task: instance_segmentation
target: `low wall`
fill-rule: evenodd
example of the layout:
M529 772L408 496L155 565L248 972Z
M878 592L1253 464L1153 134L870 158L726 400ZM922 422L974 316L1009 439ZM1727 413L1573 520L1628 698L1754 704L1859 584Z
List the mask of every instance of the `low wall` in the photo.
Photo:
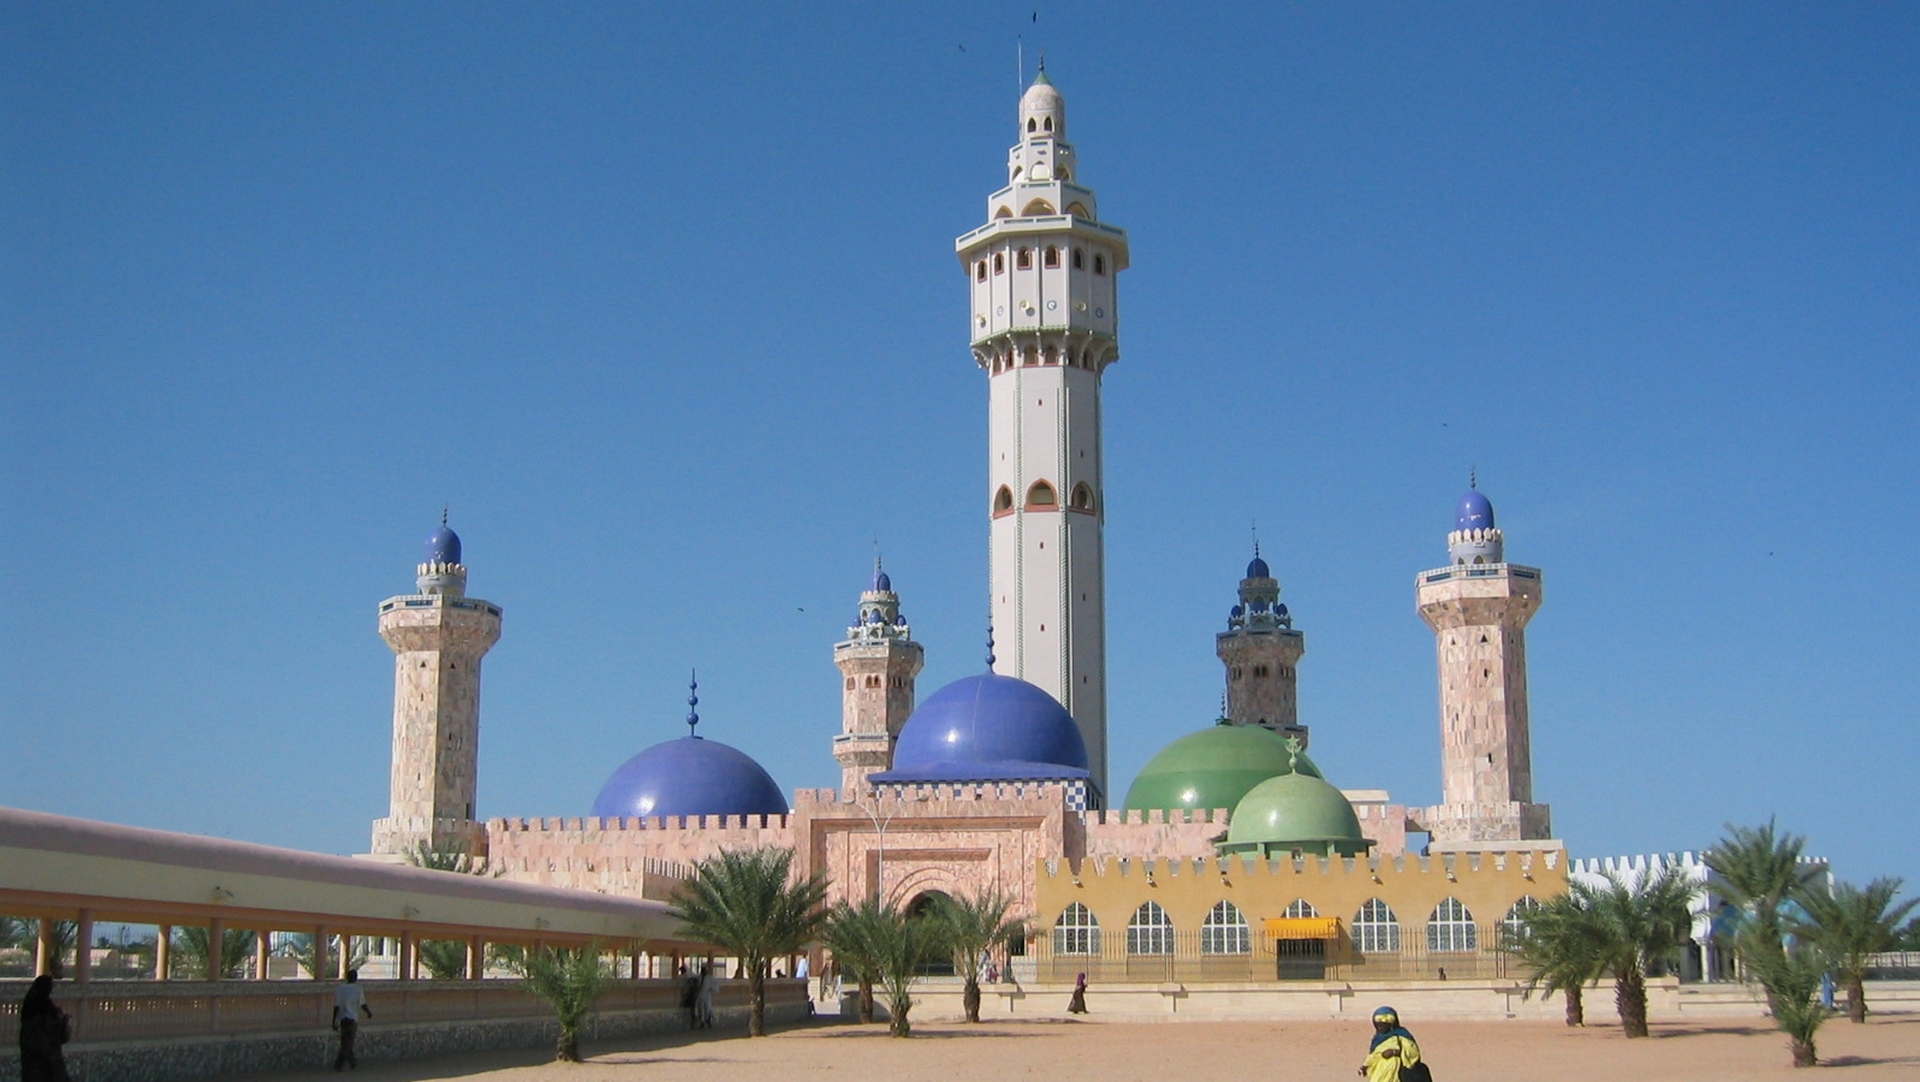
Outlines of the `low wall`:
M56 985L55 1001L74 1018L74 1040L66 1047L66 1061L75 1082L158 1082L242 1073L321 1068L331 1064L337 1039L329 1027L334 982L104 982ZM362 1023L356 1047L361 1060L371 1062L494 1049L552 1047L559 1031L548 1007L513 981L467 981L362 982L375 1017ZM601 999L582 1036L588 1042L687 1029L679 982L670 980L618 981ZM17 1012L27 982L0 982L0 1078L18 1077ZM784 1024L806 1017L809 1006L802 981L769 981L767 1021ZM721 1028L744 1028L749 1010L745 981L721 981L715 1007Z

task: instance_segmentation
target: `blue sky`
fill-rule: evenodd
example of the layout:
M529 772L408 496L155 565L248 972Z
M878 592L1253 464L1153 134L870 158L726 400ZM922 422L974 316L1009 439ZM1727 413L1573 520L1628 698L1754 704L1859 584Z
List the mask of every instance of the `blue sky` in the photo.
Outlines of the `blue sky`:
M392 661L374 631L377 602L410 589L421 542L449 503L478 595L505 607L505 636L485 662L480 813L584 815L605 776L639 748L680 735L687 669L700 667L703 733L756 755L785 788L834 784L839 682L831 664L878 540L928 658L921 693L980 668L986 593L985 386L967 351L966 287L951 240L979 223L1015 136L1016 34L1066 93L1082 174L1134 247L1122 284L1122 360L1105 378L1112 760L1117 789L1163 744L1212 720L1222 680L1212 652L1257 523L1307 644L1300 703L1329 780L1425 804L1440 795L1433 641L1413 610L1413 575L1443 562L1451 508L1475 464L1517 560L1544 568L1547 602L1530 629L1536 788L1576 856L1702 847L1727 823L1777 817L1852 878L1920 874L1915 811L1920 418L1920 17L1910 5L1073 5L802 5L73 5L0 7L0 726L0 804L338 852L360 852L386 801Z

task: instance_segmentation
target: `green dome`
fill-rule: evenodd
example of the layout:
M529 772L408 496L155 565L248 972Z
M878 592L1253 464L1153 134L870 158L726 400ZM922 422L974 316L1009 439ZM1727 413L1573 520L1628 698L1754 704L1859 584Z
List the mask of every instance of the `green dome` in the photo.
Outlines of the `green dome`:
M1258 726L1240 726L1225 722L1179 737L1156 754L1136 777L1122 806L1124 810L1233 809L1253 787L1268 779L1294 770L1285 738ZM1297 757L1297 771L1319 778L1319 770L1303 753Z
M1227 840L1220 847L1222 853L1249 852L1272 855L1295 850L1331 855L1358 855L1374 844L1363 836L1352 805L1336 788L1319 777L1290 773L1268 779L1253 788L1233 809Z

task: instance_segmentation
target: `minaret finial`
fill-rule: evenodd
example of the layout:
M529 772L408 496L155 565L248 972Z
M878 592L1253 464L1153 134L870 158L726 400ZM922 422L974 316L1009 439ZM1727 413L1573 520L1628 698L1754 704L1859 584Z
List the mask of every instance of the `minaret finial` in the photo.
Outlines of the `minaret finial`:
M1219 705L1219 711L1216 724L1230 724L1230 719L1228 713L1228 697L1226 692L1222 691L1220 696Z
M699 700L697 694L697 669L692 669L690 673L689 696L687 701L689 708L689 713L686 718L686 722L689 726L690 736L697 738L697 726L700 720L696 710Z
M876 536L873 541L874 555L874 568L876 573L882 570L882 554L880 544Z
M443 509L441 519L441 524L443 527L448 525L450 505L443 503Z
M986 661L987 668L991 671L995 665L997 660L994 651L994 636L991 617L988 623L986 644L987 648Z
M1470 489L1477 489L1477 465L1470 465Z
M1251 528L1254 555L1257 559L1260 555L1260 544L1258 534L1257 518L1252 521Z

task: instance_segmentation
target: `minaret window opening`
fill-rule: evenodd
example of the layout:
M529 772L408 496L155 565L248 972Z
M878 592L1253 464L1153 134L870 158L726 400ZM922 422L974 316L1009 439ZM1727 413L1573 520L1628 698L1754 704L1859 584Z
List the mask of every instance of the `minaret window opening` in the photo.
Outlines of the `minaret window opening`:
M998 489L994 501L994 511L998 513L1013 510L1013 496L1008 486L1003 485Z
M1035 481L1027 493L1027 506L1032 507L1057 507L1057 498L1055 489L1047 481Z
M1072 267L1077 270L1084 269L1083 250L1076 248L1072 252Z
M1028 204L1023 211L1022 217L1030 217L1056 214L1054 207L1044 199L1035 199Z
M1057 179L1063 182L1070 180L1069 172L1064 168L1056 170L1056 175Z
M1049 116L1044 119L1043 127L1045 132L1051 133L1054 129L1053 119Z
M1066 214L1083 219L1091 219L1092 216L1084 204L1075 202L1068 205ZM1063 181L1069 179L1063 171L1060 176Z
M1027 132L1032 133L1036 132L1038 129L1038 123L1036 119L1029 117L1027 123Z
M1058 268L1060 264L1058 248L1050 245L1045 249L1044 254L1043 265L1047 268L1051 269Z
M1075 485L1070 498L1070 505L1077 510L1089 511L1093 510L1093 500L1091 488L1086 483L1082 482Z
M997 275L1003 273L1005 268L1003 254L996 252L993 258L993 273Z
M1044 350L1044 364L1050 366L1058 365L1059 361L1059 356L1058 351L1055 347L1049 346Z
M1018 249L1016 257L1016 269L1025 270L1032 268L1032 257L1031 250L1025 247Z
M976 262L976 281L983 282L987 280L987 266L986 261L982 260Z
M1104 276L1106 273L1106 263L1103 255L1097 253L1094 257L1094 274Z
M1025 347L1023 357L1023 364L1029 366L1038 364L1038 351L1036 346L1030 346Z
M1002 206L996 209L994 216L996 220L1001 219L1012 218L1012 213L1011 208L1006 206Z

